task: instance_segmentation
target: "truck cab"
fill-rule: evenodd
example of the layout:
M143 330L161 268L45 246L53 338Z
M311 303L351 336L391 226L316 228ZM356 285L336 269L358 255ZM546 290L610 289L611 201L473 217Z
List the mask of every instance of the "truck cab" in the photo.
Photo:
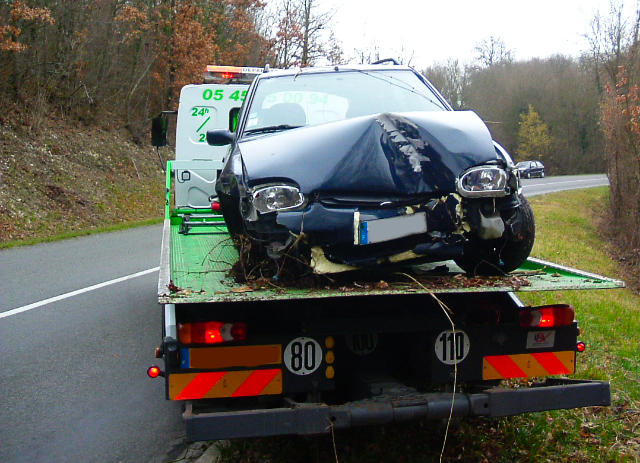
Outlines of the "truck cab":
M224 158L228 148L207 145L206 132L217 129L226 129L235 133L238 116L250 84L257 75L263 72L263 68L208 65L205 70L203 83L187 85L182 88L180 94L175 131L175 160L171 162L175 180L175 203L177 208L187 208L199 210L211 208L211 204L215 199L215 182L222 167ZM155 142L163 137L154 137L154 145L162 146L161 142ZM155 124L166 129L167 124Z

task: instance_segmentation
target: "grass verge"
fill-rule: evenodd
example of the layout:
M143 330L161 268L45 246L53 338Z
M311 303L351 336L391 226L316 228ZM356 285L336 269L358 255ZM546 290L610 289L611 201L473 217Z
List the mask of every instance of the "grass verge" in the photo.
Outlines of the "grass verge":
M580 338L587 343L587 351L579 356L575 378L611 380L612 406L526 414L521 416L496 419L477 418L459 421L450 431L443 461L511 462L515 461L592 462L640 462L640 295L625 290L573 291L520 294L525 303L534 305L555 302L566 302L574 305L583 334ZM533 256L613 277L622 277L619 266L609 258L606 247L598 232L598 224L608 204L608 188L597 188L541 196L530 200L536 216L537 236ZM335 431L335 442L338 461L342 463L379 461L415 462L438 461L445 428L440 423L416 422L401 425ZM285 437L236 441L222 451L225 462L262 462L335 461L333 436L326 435L311 438Z

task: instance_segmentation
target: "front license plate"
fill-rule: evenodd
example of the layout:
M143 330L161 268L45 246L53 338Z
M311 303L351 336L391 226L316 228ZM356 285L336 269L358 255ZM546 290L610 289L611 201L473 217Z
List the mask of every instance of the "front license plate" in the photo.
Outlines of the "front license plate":
M381 219L360 222L358 235L359 240L356 244L363 245L384 242L417 234L426 233L427 229L426 217L426 213L421 212L413 214Z

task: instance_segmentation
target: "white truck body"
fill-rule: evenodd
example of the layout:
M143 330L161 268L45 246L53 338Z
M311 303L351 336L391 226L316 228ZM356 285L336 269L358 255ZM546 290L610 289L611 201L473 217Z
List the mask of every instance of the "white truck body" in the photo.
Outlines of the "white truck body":
M206 140L207 131L221 129L235 130L231 115L234 108L240 108L244 100L252 77L264 71L259 68L247 68L220 66L208 66L206 71L214 75L220 75L223 79L233 75L240 75L244 77L243 83L211 83L187 85L181 89L176 126L176 157L172 164L175 171L175 199L177 208L209 209L215 196L215 183L219 172L222 168L223 160L228 148L209 146Z

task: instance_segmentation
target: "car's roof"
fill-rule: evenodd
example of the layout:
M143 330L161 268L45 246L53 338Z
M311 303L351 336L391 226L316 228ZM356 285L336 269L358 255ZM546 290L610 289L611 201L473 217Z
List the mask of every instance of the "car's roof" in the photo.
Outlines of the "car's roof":
M370 64L348 64L344 65L324 66L311 67L294 68L274 70L261 74L256 78L261 79L275 77L295 75L316 74L334 72L363 71L378 71L399 70L416 72L411 67L403 65L385 64L380 64L376 65Z

